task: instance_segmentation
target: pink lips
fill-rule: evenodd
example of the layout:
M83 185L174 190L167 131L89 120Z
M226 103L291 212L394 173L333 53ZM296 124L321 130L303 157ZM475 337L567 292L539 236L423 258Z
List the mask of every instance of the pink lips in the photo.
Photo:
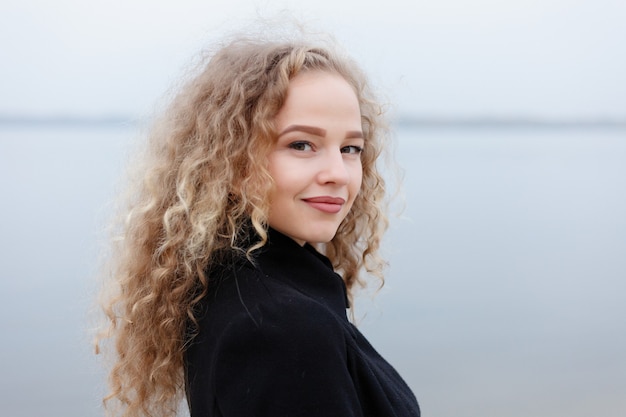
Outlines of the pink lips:
M339 212L345 202L345 199L338 197L320 196L322 197L315 197L302 199L307 203L314 208L321 211L326 213L330 213L334 214Z

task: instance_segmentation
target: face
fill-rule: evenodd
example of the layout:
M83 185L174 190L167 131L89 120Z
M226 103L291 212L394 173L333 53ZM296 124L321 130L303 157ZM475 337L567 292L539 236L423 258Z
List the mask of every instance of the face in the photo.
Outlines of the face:
M299 74L290 81L286 100L276 117L275 122L278 138L269 156L269 171L275 183L271 196L269 223L271 227L290 237L300 244L329 242L334 236L340 224L349 212L361 186L362 170L360 154L364 145L359 104L354 90L342 77L326 72L312 71Z

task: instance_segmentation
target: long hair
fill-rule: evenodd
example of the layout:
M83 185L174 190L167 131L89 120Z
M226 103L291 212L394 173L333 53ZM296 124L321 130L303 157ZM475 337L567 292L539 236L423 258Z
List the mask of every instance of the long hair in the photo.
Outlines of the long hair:
M387 225L384 183L376 163L387 135L381 107L374 98L363 74L352 61L333 46L240 38L228 42L209 57L195 76L183 86L148 134L146 151L141 155L141 178L130 184L130 198L118 238L110 257L107 287L115 289L103 303L108 325L97 341L97 346L108 340L114 341L114 361L109 378L111 392L105 400L108 408L112 402L121 407L122 416L173 416L184 391L183 372L183 353L190 340L188 329L195 324L194 307L201 298L211 278L206 271L225 254L235 250L250 255L267 241L269 197L273 182L267 168L267 157L276 139L273 120L284 102L290 79L304 71L326 71L340 75L353 87L360 104L362 127L366 145L362 154L363 180L359 194L332 241L319 247L343 276L349 292L362 283L359 272L364 270L382 279L383 262L378 255L380 240ZM251 224L260 239L251 242L241 238Z

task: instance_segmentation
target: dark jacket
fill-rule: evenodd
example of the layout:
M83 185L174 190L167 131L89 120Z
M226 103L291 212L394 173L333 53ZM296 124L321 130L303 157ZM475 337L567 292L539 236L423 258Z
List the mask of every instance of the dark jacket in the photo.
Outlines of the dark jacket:
M347 300L344 282L333 270L329 260L309 245L302 247L291 239L270 229L270 243L256 253L254 265L242 258L210 272L212 283L199 311L199 332L185 352L186 389L192 417L334 417L369 416L381 417L420 416L419 408L413 393L399 375L372 347L346 316Z

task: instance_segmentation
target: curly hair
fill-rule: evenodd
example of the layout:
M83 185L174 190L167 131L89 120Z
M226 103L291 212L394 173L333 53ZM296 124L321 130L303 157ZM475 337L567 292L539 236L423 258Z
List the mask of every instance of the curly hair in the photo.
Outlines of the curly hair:
M250 256L267 242L269 197L273 184L267 165L267 157L276 139L273 120L284 102L290 79L304 71L326 71L340 75L353 87L360 104L363 134L367 144L362 154L363 182L352 208L331 241L317 248L327 256L344 279L350 295L356 287L364 285L360 272L364 270L382 280L383 261L378 254L381 237L387 226L385 184L377 164L387 133L382 108L375 99L365 77L352 60L332 45L239 38L226 43L203 62L198 73L185 84L148 133L147 147L141 158L140 178L130 184L128 203L120 233L110 257L107 287L115 289L103 303L108 325L98 339L96 347L110 339L114 344L114 361L109 377L110 393L104 401L111 411L111 402L118 405L121 416L174 416L184 392L183 353L191 338L189 328L195 326L194 307L203 296L211 277L206 271L225 254L236 251ZM251 226L259 237L258 241L244 240L244 234Z

